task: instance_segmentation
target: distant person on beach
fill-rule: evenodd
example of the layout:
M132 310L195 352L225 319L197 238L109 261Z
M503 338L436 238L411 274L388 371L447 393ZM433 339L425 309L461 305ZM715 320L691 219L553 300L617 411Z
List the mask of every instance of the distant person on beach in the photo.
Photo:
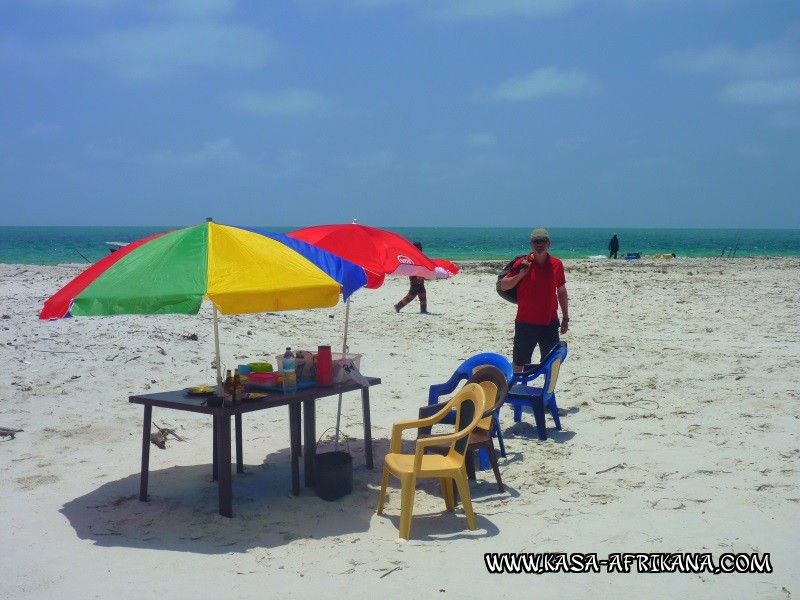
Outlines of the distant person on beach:
M396 304L394 306L395 310L399 313L401 309L411 302L415 297L419 297L420 307L420 313L427 314L427 304L426 291L423 277L413 276L409 277L410 283L410 288L408 294ZM415 247L422 251L422 244L419 242L414 242Z
M618 237L615 232L608 245L609 253L609 258L617 259L617 256L619 248L619 242Z
M569 313L565 274L562 261L548 253L551 243L547 229L537 228L531 232L531 253L521 258L519 263L500 281L500 288L505 291L517 287L517 312L515 320L515 331L513 347L513 363L515 371L520 372L524 365L531 363L535 346L539 346L542 360L559 341L559 333L564 334L569 330ZM563 315L559 323L558 307Z

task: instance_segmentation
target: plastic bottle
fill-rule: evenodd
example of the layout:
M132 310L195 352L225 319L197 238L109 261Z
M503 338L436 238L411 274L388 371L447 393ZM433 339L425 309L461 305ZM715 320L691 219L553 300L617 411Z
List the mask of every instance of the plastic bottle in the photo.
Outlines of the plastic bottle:
M284 393L295 393L297 390L297 386L296 365L295 356L289 347L287 347L282 359L283 375L283 389Z
M243 388L240 377L239 369L238 368L234 370L233 385L233 404L238 405L242 404L242 398Z
M231 406L233 403L233 378L232 373L229 368L226 373L226 380L224 385L223 394L223 402L225 406Z

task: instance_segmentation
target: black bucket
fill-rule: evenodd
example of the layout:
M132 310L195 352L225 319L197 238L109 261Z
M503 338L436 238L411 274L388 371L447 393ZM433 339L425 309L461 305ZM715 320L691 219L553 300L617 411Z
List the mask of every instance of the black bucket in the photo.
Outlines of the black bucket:
M353 465L352 457L349 452L341 451L317 453L314 458L314 474L315 486L318 496L324 500L333 501L351 493L353 489Z

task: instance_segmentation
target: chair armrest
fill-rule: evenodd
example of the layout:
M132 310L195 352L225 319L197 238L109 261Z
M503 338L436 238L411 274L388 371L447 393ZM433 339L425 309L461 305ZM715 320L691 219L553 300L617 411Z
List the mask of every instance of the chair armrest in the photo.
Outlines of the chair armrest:
M402 442L402 432L407 429L429 427L438 422L450 411L454 404L454 400L452 399L447 402L436 405L439 409L434 415L419 419L397 422L393 424L390 445L390 453L396 453L400 451Z
M514 373L510 386L519 383L525 383L536 379L544 374L541 364L529 364L524 366L523 371Z
M443 406L447 405L447 402L442 402L437 404L427 405L419 408L418 415L419 419L424 419L432 416L439 412ZM427 426L418 429L418 437L422 435L431 435L432 426Z
M428 437L421 438L416 440L415 457L415 471L418 471L421 463L425 448L432 446L438 446L449 445L464 437L469 436L474 428L465 428L459 432L437 435L432 435Z
M430 385L429 392L428 405L436 405L439 401L438 399L443 395L452 393L458 385L458 383L464 378L456 371L446 383Z

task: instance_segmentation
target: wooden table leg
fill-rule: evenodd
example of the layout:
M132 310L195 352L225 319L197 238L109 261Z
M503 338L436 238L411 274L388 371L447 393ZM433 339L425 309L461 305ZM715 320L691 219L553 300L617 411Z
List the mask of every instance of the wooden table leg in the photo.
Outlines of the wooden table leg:
M364 437L365 451L366 467L369 469L373 469L373 452L371 430L370 403L369 400L369 387L363 387L361 392L362 396L362 413L364 424Z
M230 416L226 415L217 419L219 424L217 437L218 455L218 483L219 511L220 515L227 517L232 517L232 486L231 463L231 425Z
M148 497L147 492L148 488L149 468L150 434L152 415L152 405L144 405L143 433L142 442L141 472L140 477L140 501L147 501Z
M316 447L315 408L315 398L303 400L304 449L303 447L304 471L305 486L310 487L314 485L314 459Z
M219 437L218 433L220 425L220 418L214 415L212 418L212 481L218 481L218 437Z
M243 464L243 453L242 430L242 417L241 413L235 414L236 440L236 457L237 473L244 473Z
M301 406L299 402L295 402L288 405L289 414L290 434L290 455L291 463L292 493L298 496L301 490L300 484L299 463L301 440Z

